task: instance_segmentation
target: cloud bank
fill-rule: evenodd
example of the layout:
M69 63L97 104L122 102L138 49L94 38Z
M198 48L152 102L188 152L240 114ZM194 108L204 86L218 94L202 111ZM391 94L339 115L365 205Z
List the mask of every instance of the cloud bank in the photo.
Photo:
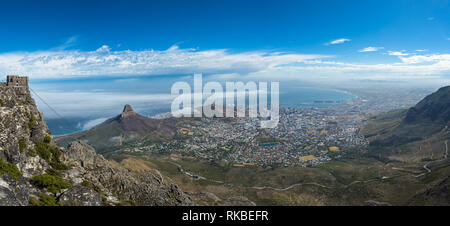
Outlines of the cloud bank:
M171 75L191 75L195 73L204 73L218 79L246 78L259 79L298 79L302 80L329 79L366 79L376 77L387 80L394 80L423 79L427 76L440 77L448 80L450 71L450 54L426 54L417 51L413 54L409 54L402 51L387 51L388 55L398 58L391 63L358 63L338 61L340 57L318 54L307 54L276 52L268 50L240 52L236 53L225 49L200 50L191 48L183 49L175 45L166 50L143 50L137 51L127 50L115 51L106 44L93 51L54 49L46 51L26 52L0 53L0 74L4 76L10 74L26 75L33 79L45 79L52 78L56 79L80 77L116 76L124 80L128 76ZM363 52L370 52L377 51L383 48L370 46L358 51ZM337 44L349 41L348 39L336 39L329 44Z
M269 69L279 65L300 62L313 59L320 59L326 57L321 55L294 54L263 51L236 53L231 53L225 49L206 50L202 51L194 49L181 49L176 45L166 50L161 51L153 50L134 51L130 50L112 51L109 46L104 45L94 51L58 50L47 51L4 53L0 55L0 74L15 74L26 75L32 78L63 78L85 76L112 76L180 74L197 72L206 73L247 73Z

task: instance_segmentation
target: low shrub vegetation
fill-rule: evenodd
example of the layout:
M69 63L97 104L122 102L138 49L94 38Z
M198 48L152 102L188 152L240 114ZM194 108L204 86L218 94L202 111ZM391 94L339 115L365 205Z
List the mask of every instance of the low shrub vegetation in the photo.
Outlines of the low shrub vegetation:
M14 164L6 162L0 158L0 176L2 176L5 174L16 180L19 180L22 175L22 173Z
M31 181L34 186L40 189L45 189L48 191L52 193L58 193L62 189L66 189L71 187L71 184L63 179L49 174L42 174L40 175L34 176Z
M36 124L36 119L34 115L33 114L29 114L29 118L28 127L31 131L32 130Z
M46 173L53 176L58 177L63 177L63 173L58 170L57 170L53 168L50 168L46 170Z
M34 197L30 197L30 198L29 202L31 206L58 206L59 204L55 197L48 195L44 193L41 193L39 199L38 199Z
M48 143L47 144L51 143L52 139L50 135L49 137L48 135L44 137L44 143Z
M49 163L52 167L53 168L57 170L67 170L71 168L60 161L59 159L61 155L61 153L56 146L50 145L49 143L43 142L37 142L35 145L35 151L38 155Z
M24 151L27 146L26 141L26 140L22 138L23 139L20 139L18 143L19 145L19 151L22 152Z

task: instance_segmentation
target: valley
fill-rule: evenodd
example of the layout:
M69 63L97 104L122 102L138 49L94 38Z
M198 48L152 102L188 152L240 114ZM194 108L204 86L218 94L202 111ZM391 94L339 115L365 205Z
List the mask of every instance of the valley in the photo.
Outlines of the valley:
M246 205L305 205L366 205L369 200L379 202L388 203L392 205L407 205L412 197L418 192L427 189L430 184L437 183L443 175L448 175L450 169L448 160L443 164L428 164L432 172L427 172L418 164L410 164L386 163L370 158L345 158L332 161L312 167L296 167L264 168L255 166L237 167L222 165L212 165L208 162L195 160L187 158L179 158L175 159L165 155L153 155L146 158L138 158L131 155L117 155L116 158L124 158L126 162L143 162L157 169L176 183L185 190L191 193L192 197L199 199L208 205L216 205L220 202L205 198L210 193L221 200L225 200L238 196L250 201L240 203ZM403 167L402 171L397 169Z

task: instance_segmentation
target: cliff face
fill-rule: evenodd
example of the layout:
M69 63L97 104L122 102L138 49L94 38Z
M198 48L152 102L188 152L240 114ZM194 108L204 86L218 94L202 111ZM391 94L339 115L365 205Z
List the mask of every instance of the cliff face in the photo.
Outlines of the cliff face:
M115 162L109 161L98 155L92 147L80 141L74 141L66 148L58 147L51 139L49 130L43 120L43 115L38 110L28 90L17 90L0 83L0 205L125 205L193 205L191 199L174 184L170 183L156 171L143 171L135 172L124 168Z
M31 97L29 91L25 90L20 92L13 89L2 84L0 84L0 158L17 165L22 172L27 176L35 175L34 170L39 168L44 170L48 168L48 164L44 161L40 161L40 159L27 156L27 150L33 146L35 142L43 141L45 137L51 135L43 119L42 113L37 109L34 101Z

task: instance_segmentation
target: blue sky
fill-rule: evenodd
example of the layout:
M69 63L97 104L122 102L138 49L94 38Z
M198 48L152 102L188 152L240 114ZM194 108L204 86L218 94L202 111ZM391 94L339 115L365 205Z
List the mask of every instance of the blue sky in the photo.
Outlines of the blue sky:
M192 1L72 1L19 1L3 2L0 11L0 52L48 50L57 47L62 47L87 51L96 49L105 44L116 50L142 50L151 49L164 50L175 44L185 48L199 48L203 50L225 48L234 51L245 51L266 49L284 51L291 51L314 54L334 54L355 55L358 50L370 46L381 46L388 49L413 51L417 49L425 49L438 52L449 50L450 24L450 6L449 1L331 1ZM345 45L325 46L324 43L340 38L346 38L352 40ZM360 56L355 56L352 60L360 60Z
M450 1L376 0L330 1L237 1L233 0L211 1L135 1L131 0L87 1L24 1L3 1L0 10L0 79L9 74L28 75L34 88L47 98L48 102L57 107L75 106L85 102L83 98L89 98L94 106L97 100L113 99L126 96L143 84L156 84L147 77L155 77L160 81L173 81L173 78L187 78L195 73L202 73L210 79L224 80L228 79L238 80L242 79L314 82L328 85L336 83L351 85L348 81L368 80L400 83L411 82L419 86L429 83L439 86L450 85ZM127 85L114 85L116 81L128 81ZM158 89L160 95L166 95L171 91ZM162 96L146 96L141 97L157 99ZM132 99L137 97L128 95Z

